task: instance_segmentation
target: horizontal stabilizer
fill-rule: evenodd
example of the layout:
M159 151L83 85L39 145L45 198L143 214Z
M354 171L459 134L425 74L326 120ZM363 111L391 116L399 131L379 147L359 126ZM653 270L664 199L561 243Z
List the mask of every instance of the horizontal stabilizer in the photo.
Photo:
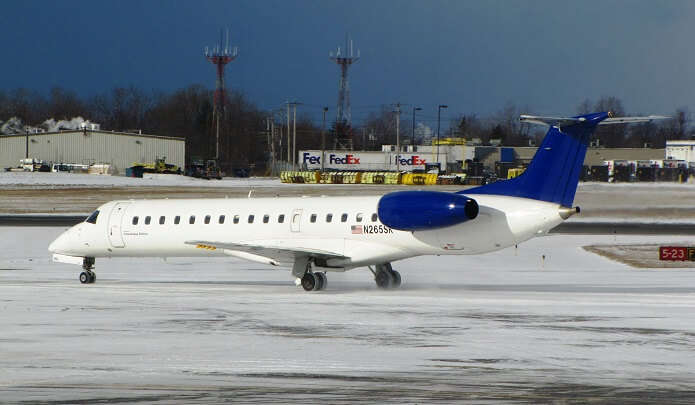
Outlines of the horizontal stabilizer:
M586 120L584 117L556 117L542 116L524 115L520 115L520 122L524 122L532 124L561 127L567 126L582 122Z
M520 122L524 122L532 124L559 127L565 127L586 121L586 118L582 116L576 117L556 117L544 116L520 115ZM651 116L628 117L610 117L605 119L598 123L598 125L625 124L647 122L654 120L670 119L671 117L666 116L650 115Z
M649 122L653 120L658 120L671 119L671 117L665 116L649 115L651 116L631 117L616 117L608 118L600 122L598 125L623 124L636 123Z

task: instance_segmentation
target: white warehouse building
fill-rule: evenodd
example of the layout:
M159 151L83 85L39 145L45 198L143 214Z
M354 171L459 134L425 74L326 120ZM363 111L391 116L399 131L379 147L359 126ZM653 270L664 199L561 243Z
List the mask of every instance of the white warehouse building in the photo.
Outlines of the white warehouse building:
M682 160L689 163L691 162L695 162L695 140L666 140L666 159L671 160Z
M23 158L32 158L54 163L95 164L109 164L115 174L125 175L125 169L136 163L154 163L156 158L166 158L166 162L183 168L185 164L185 139L172 137L85 129L79 130L0 136L0 168L17 167Z

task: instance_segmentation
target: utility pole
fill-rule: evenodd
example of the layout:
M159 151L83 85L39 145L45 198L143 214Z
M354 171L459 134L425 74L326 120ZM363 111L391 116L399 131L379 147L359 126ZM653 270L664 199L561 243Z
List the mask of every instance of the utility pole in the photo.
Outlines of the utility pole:
M271 114L270 120L271 126L271 133L270 137L271 141L271 175L275 175L275 169L276 165L275 161L276 157L275 150L275 141L274 143L275 135L275 125L274 118Z
M291 160L291 150L290 146L291 144L290 125L290 104L288 100L287 105L287 163L290 164Z
M295 102L294 104L293 127L293 139L292 152L293 166L293 170L296 170L296 118L297 106Z
M288 143L288 163L292 163L293 170L296 170L296 121L297 105L302 104L296 101L291 102L287 101L287 113ZM291 112L290 107L294 107L293 114L294 118L293 125L293 130L292 141L290 138L290 116ZM291 152L290 149L290 144L291 146Z
M446 105L439 105L438 108L437 130L437 140L436 153L437 155L436 160L439 166L439 170L441 171L441 165L439 161L439 154L440 134L440 121L441 109L444 108L448 108L448 106Z
M418 111L422 110L422 108L418 107L413 107L413 111L412 128L412 133L411 144L413 148L413 150L411 151L415 152L415 112Z
M326 114L328 110L328 107L323 107L323 118L321 130L321 147L322 151L321 164L321 169L323 173L325 166L325 130Z
M396 153L396 171L399 172L400 150L400 121L401 105L400 103L396 103Z

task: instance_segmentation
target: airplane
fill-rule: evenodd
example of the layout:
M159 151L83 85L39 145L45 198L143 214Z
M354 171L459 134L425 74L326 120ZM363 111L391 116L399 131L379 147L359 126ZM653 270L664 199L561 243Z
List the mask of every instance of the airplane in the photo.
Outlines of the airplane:
M398 288L401 284L401 274L391 266L396 261L422 255L474 255L503 249L543 235L581 209L572 206L590 137L599 125L641 122L669 118L660 116L632 117L615 117L608 111L569 117L520 116L521 122L549 126L548 131L527 169L518 177L456 192L426 191L397 191L378 196L274 198L119 200L102 204L83 222L71 227L49 245L53 261L81 265L80 283L93 283L96 278L94 267L96 258L129 257L234 257L273 266L289 266L297 284L307 291L322 291L327 285L326 273L367 267L373 274L377 287L384 289Z

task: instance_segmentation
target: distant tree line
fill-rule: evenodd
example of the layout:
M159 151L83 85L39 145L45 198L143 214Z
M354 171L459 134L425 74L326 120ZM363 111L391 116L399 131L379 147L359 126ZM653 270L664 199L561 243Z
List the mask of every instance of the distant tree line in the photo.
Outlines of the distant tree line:
M7 91L0 90L0 122L15 116L30 125L36 126L49 118L68 120L79 116L101 125L104 130L124 131L185 138L187 142L186 160L211 158L214 154L213 91L200 85L192 85L172 92L146 91L133 86L120 87L88 97L81 97L73 91L57 87L46 93L20 88ZM288 138L285 110L263 111L239 92L229 90L221 123L220 140L221 165L227 170L237 167L254 168L256 173L264 173L270 160L269 128L275 127L274 148L277 160L287 160L287 148L293 141ZM469 140L478 139L485 145L496 139L504 146L526 146L539 143L545 132L541 129L520 123L518 114L534 112L509 103L496 113L486 117L479 117L475 114L460 114L450 121L446 131L442 130L441 137L463 137ZM673 119L660 122L627 126L619 125L600 127L595 137L603 147L663 147L667 139L688 139L695 134L690 125L690 113L682 107L672 114ZM391 105L385 105L369 114L360 127L349 128L355 149L380 150L382 144L396 144L395 112ZM319 149L321 145L321 122L316 122L308 115L300 114L297 118L297 149ZM584 100L577 107L577 114L599 111L612 111L618 116L626 115L621 100L615 97L602 97L596 101ZM409 144L414 135L416 144L430 142L434 133L413 132L410 115L405 108L401 115L400 132L402 144ZM327 123L326 148L332 148L331 124Z
M598 142L599 146L613 148L639 148L643 147L664 148L666 140L681 139L689 139L695 136L695 130L690 125L690 114L686 108L680 108L670 115L672 119L639 124L600 126L594 135L594 140ZM478 138L484 143L488 143L493 139L499 139L503 145L514 146L528 146L530 142L538 145L546 133L537 127L521 123L518 118L520 114L534 114L529 108L521 109L512 104L507 104L504 108L492 116L484 119L479 118L473 114L469 115L465 114L453 120L451 127L456 135L471 139ZM626 113L621 100L615 97L608 96L598 99L595 103L587 99L583 101L577 106L576 113L579 115L593 112L610 111L617 117L632 115L643 115Z

